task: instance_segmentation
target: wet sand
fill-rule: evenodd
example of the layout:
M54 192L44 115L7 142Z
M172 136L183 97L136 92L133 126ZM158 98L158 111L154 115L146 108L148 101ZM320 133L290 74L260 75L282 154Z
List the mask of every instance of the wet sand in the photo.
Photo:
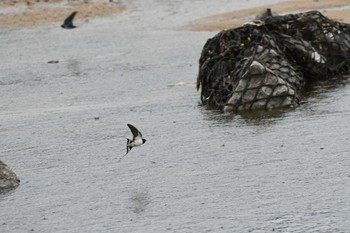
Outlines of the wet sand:
M22 27L47 25L53 23L62 22L68 15L74 11L79 12L74 20L88 20L99 16L103 16L121 13L126 10L125 6L119 3L97 0L84 1L48 0L43 1L37 0L9 0L0 2L0 27L9 27L18 28Z
M284 2L272 4L267 4L262 6L245 9L241 9L236 11L232 11L225 13L208 16L194 21L190 24L181 27L181 29L194 30L201 30L210 31L219 30L241 26L244 23L254 20L255 17L263 12L267 8L271 8L273 13L282 15L287 13L291 13L300 12L311 10L319 10L326 16L339 21L347 23L350 23L350 11L349 7L350 5L349 1L345 0L313 0L309 1L301 0L293 0Z
M73 1L61 0L6 0L0 2L0 26L5 27L15 27L38 26L61 21L73 11L78 11L77 20L84 20L91 19L95 17L121 13L128 8L118 1L110 2L102 0ZM253 20L255 16L262 13L262 9L271 8L274 13L280 14L310 10L319 10L326 16L342 22L350 23L350 16L349 1L345 0L314 0L310 1L300 0L291 0L289 1L264 5L256 7L214 15L210 15L196 20L189 24L181 26L178 29L187 30L207 30L205 31L221 30L227 28L237 27L248 21Z

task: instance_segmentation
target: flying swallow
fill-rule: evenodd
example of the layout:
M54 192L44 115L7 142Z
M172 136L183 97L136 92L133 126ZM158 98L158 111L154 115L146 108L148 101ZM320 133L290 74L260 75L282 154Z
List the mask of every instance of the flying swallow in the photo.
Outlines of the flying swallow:
M127 138L126 150L126 154L121 158L120 158L119 162L124 156L126 156L130 150L134 147L136 147L140 146L146 142L146 139L142 138L142 134L141 133L137 128L130 124L127 124L127 125L130 129L133 135L133 139L132 140Z
M77 12L76 11L72 13L71 13L65 20L63 24L62 23L61 27L67 29L72 29L76 27L77 26L73 25L73 20Z

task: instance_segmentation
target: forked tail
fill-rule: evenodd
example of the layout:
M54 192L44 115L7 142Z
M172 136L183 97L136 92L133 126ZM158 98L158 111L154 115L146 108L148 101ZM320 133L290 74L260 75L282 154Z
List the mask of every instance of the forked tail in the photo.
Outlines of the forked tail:
M131 146L128 146L129 144L132 140L129 139L125 137L127 139L126 150L126 154L125 154L117 161L119 162L125 157L132 148Z

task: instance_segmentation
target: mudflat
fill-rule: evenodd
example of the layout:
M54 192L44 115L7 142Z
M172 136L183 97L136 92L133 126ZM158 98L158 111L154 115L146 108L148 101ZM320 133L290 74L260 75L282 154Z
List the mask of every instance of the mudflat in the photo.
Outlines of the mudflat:
M77 1L67 0L5 0L0 2L0 27L19 27L38 26L62 21L67 16L74 11L79 11L76 20L87 20L95 17L121 13L128 8L117 0L112 1L92 0ZM350 23L350 9L346 6L350 6L349 1L345 0L314 0L310 1L296 0L289 1L272 4L268 4L236 11L232 11L220 14L211 15L201 18L179 28L182 29L204 31L208 31L219 30L227 28L237 27L248 21L252 20L266 8L271 8L273 13L280 14L310 10L319 10L326 16L343 22Z
M281 14L301 12L311 10L318 10L327 17L346 23L350 23L350 9L346 6L350 6L350 2L346 0L315 0L311 1L295 0L291 0L289 1L272 4L268 4L252 8L242 9L236 11L232 11L220 14L212 15L198 19L190 24L184 26L182 29L186 29L200 31L210 31L219 30L241 26L243 23L248 22L254 20L255 16L261 14L263 10L267 8L271 8L273 14Z
M45 25L62 21L71 13L74 11L78 12L76 20L87 20L98 16L102 16L120 13L127 9L125 6L117 2L101 1L97 0L93 1L78 1L56 0L6 0L0 2L0 27L13 27L17 28L22 27L38 26Z

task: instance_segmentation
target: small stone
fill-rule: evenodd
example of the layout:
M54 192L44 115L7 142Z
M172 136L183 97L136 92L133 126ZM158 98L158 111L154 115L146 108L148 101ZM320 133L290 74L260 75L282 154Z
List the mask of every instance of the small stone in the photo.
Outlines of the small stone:
M280 65L278 64L272 64L269 68L272 70L276 70L280 68Z
M266 107L268 109L273 109L277 108L281 106L280 103L281 105L281 99L279 98L271 98Z
M295 93L295 91L291 88L289 88L289 93L290 95L294 95Z
M272 88L264 86L262 87L261 87L257 96L257 99L264 99L269 97L270 95L271 97L272 89Z
M283 67L279 70L284 73L289 73L290 69L286 67Z
M252 77L249 83L248 88L249 89L256 88L260 87L263 80L261 77L262 76L256 76Z
M251 109L254 110L261 110L265 109L266 103L266 99L262 99L262 100L255 101L253 104Z
M250 74L255 75L261 74L265 73L266 70L264 66L260 63L256 61L253 61L250 66L250 68L249 66Z
M232 105L227 105L225 106L223 111L226 112L232 112L233 110L233 109Z
M290 83L299 83L298 78L301 78L298 76L292 76L288 75L287 81Z
M253 101L255 98L257 91L256 89L251 89L253 90L248 90L245 92L243 97L242 98L242 102L245 103Z
M278 78L276 76L272 75L267 75L264 80L265 85L269 85L274 86L277 84L278 84Z
M288 97L283 101L282 106L292 106L293 105L292 98L290 97Z
M241 98L242 98L242 94L241 92L237 92L235 91L234 93L228 101L227 103L232 105L236 105Z
M273 49L271 49L270 52L271 55L274 56L278 56L279 55L277 51Z
M285 60L283 60L279 63L283 66L288 66L290 64Z
M263 46L259 45L257 48L257 53L259 53L263 51Z
M244 110L251 110L251 106L252 108L251 103L246 103L248 104L244 104L243 107Z
M236 91L242 91L246 88L247 82L247 80L245 79L241 79L238 84L235 90Z
M286 81L282 80L284 79L278 78L278 84L286 85Z
M284 86L277 86L274 91L272 95L275 96L283 96L287 95L288 91L288 90L287 86L283 85Z

